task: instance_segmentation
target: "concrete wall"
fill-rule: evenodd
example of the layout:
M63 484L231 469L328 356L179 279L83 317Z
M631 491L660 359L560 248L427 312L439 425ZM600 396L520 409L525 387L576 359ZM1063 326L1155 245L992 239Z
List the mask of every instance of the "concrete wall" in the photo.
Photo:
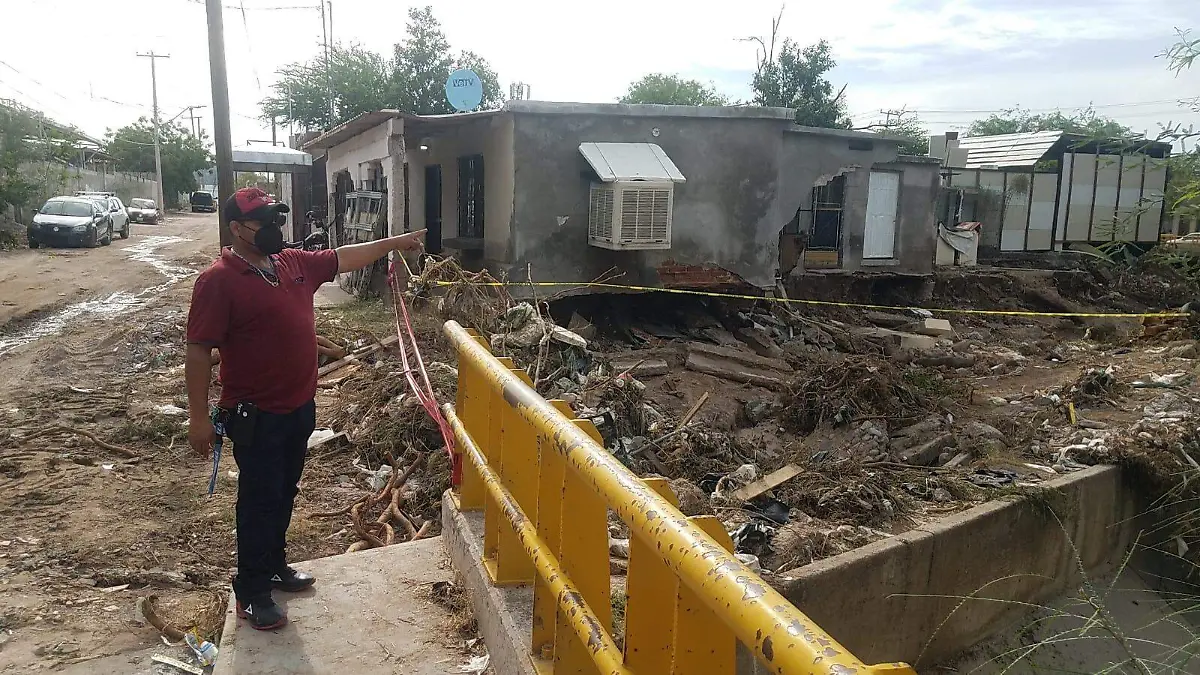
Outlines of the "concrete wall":
M1079 584L1079 565L1094 575L1118 563L1132 541L1138 508L1117 467L1095 467L1046 483L1048 498L1006 502L991 502L879 542L782 574L785 596L866 663L905 661L919 669L938 664L1002 630L1029 608L1003 602L960 600L967 595L1039 604ZM1049 505L1062 521L1062 528L1046 509Z
M344 171L349 173L357 190L362 181L369 179L371 170L379 169L386 180L389 194L387 209L389 231L396 233L401 230L403 219L403 183L401 167L404 153L403 120L391 119L347 140L343 143L328 149L326 167L326 194L334 194L338 174ZM335 214L330 213L327 219L331 222Z
M38 195L25 208L17 210L18 221L24 223L32 217L33 212L41 206L45 199L55 196L72 195L77 191L104 191L115 192L125 203L134 198L156 199L157 185L155 179L139 174L120 172L101 172L58 164L30 163L21 166L21 173L39 185Z
M579 113L514 112L515 197L513 208L513 279L524 279L526 263L531 264L535 280L575 281L593 279L614 266L626 272L623 283L659 284L658 267L668 260L691 265L720 265L758 286L773 286L778 263L779 233L810 186L798 180L784 180L781 135L791 120L765 119L733 114L726 117L663 115L665 106L582 106ZM590 169L577 147L583 142L647 142L661 145L688 181L675 187L671 250L658 251L611 251L587 245Z
M515 172L513 152L513 117L506 114L474 120L470 122L444 126L411 124L406 134L409 166L409 204L411 229L425 229L425 166L440 165L442 178L442 242L447 245L458 236L458 157L481 154L484 158L484 246L481 264L493 269L512 260L510 229L512 219ZM428 150L419 149L424 142Z

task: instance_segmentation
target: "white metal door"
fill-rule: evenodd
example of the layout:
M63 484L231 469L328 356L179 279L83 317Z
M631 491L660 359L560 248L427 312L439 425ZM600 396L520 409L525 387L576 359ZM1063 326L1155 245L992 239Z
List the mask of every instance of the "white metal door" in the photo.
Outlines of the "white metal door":
M892 172L870 172L864 241L863 257L869 259L889 259L894 257L900 173Z

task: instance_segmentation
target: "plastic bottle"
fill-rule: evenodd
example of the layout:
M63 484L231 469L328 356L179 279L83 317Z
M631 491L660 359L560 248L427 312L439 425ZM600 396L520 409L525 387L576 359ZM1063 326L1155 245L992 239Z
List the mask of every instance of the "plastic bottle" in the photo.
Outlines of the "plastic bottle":
M196 656L201 665L205 667L214 665L217 659L218 653L218 648L213 643L200 639L194 632L190 632L184 635L185 640Z

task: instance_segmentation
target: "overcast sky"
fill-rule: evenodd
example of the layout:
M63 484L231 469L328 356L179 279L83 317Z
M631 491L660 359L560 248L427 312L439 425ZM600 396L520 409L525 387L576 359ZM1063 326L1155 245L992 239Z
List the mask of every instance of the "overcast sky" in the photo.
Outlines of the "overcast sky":
M839 66L831 75L837 87L847 83L848 102L856 125L876 121L885 107L916 110L931 131L961 129L989 111L1018 105L1038 111L1089 105L1137 129L1157 134L1160 122L1181 121L1200 126L1200 115L1176 104L1177 99L1200 96L1200 66L1176 78L1157 56L1174 40L1176 28L1200 30L1200 0L844 0L826 3L794 2L785 10L781 35L808 44L824 37L832 43ZM454 49L472 49L490 60L503 82L526 81L537 100L612 102L630 82L649 72L670 72L709 81L734 98L748 98L756 48L738 38L767 34L778 0L650 0L578 3L543 0L504 3L476 0L439 0L432 3ZM150 61L135 54L152 50L172 56L159 62L159 99L166 119L190 105L211 105L205 13L201 0L0 0L4 36L0 43L0 97L13 98L97 136L150 112ZM271 135L255 117L279 65L315 56L321 44L321 22L316 0L225 0L225 35L230 81L234 146ZM387 52L403 36L408 3L373 0L333 0L333 38ZM211 109L200 109L204 129L212 131Z

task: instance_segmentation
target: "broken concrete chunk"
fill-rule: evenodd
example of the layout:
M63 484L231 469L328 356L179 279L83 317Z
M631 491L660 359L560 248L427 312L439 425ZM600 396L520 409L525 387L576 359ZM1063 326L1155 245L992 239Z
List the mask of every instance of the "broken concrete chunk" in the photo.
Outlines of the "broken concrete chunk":
M576 312L571 315L571 317L566 328L583 338L590 341L595 338L597 328Z
M1176 346L1167 350L1167 356L1172 358L1193 359L1200 357L1196 343L1191 343Z
M791 367L784 361L762 357L745 351L692 342L688 344L688 354L686 364L688 369L736 382L747 383L770 388L781 388L792 371Z
M645 377L666 375L669 370L669 365L665 360L659 359L642 359L636 360L624 359L612 362L612 368L617 374L628 372L635 377Z
M877 326L881 326L885 328L898 328L912 322L912 319L902 314L893 314L889 312L867 312L865 315L866 319Z
M588 344L587 340L575 333L569 330L556 325L549 324L550 336L555 341L582 349L586 349Z
M735 336L747 345L758 355L769 358L778 359L784 357L784 352L775 342L769 330L756 323L748 327L739 328L735 332Z
M971 459L971 454L968 452L960 452L944 465L947 468L956 468L964 464Z
M944 450L956 447L953 434L943 434L928 442L904 452L900 455L903 462L914 465L925 466L933 465Z
M921 321L909 324L901 330L917 334L936 337L949 337L955 334L949 320L941 319L926 318Z
M855 333L867 337L882 339L887 344L895 349L919 351L924 351L936 348L938 342L935 337L910 333L875 327L853 329Z
M744 412L748 422L752 425L756 425L769 417L774 412L774 403L769 400L754 400L748 401L744 404Z
M965 423L961 429L961 433L970 438L992 438L1002 440L1005 438L1004 433L992 426L977 420L972 420Z

